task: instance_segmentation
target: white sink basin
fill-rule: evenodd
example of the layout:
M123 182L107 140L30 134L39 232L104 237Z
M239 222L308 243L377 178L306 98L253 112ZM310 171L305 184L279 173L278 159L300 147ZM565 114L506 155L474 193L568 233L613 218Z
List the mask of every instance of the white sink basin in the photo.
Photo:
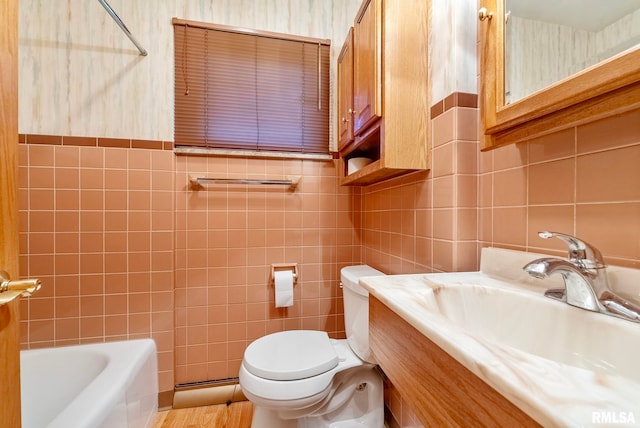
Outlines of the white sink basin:
M640 382L637 358L640 353L640 324L576 308L561 302L550 299L532 291L488 286L459 284L434 287L425 296L427 307L436 312L467 334L494 344L507 346L557 362L603 374L616 375Z

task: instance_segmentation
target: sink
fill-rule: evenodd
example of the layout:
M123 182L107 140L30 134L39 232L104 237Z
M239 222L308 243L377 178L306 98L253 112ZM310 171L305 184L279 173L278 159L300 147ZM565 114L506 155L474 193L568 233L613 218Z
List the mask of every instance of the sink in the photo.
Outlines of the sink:
M423 291L424 306L465 334L494 345L505 346L563 364L607 375L621 376L640 383L640 371L637 367L637 357L640 353L640 325L627 321L583 310L545 297L541 294L526 289L469 284L452 284L448 285L433 285Z

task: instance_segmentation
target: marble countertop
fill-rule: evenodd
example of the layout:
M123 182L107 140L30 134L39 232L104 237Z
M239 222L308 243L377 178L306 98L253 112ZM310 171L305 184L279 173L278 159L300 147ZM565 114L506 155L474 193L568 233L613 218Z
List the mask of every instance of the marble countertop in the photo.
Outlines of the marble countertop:
M543 426L602 426L612 424L619 426L640 426L640 361L635 352L624 359L624 369L593 360L593 367L572 363L572 357L555 358L554 349L546 342L550 327L564 330L558 337L583 335L588 346L607 346L607 332L614 331L617 342L635 343L640 350L640 324L578 309L561 302L555 302L543 296L544 289L562 286L562 277L534 280L520 269L524 264L542 255L499 249L485 248L482 255L481 270L477 272L399 275L362 278L360 282L369 292L411 325ZM506 344L488 334L479 334L452 320L439 309L437 293L443 287L473 287L475 293L486 293L486 289L500 289L504 292L523 294L532 299L543 299L553 305L554 312L568 315L566 326L557 324L554 319L522 319L528 314L513 314L501 321L523 339L535 341L540 352L525 352L522 347ZM610 267L609 274L611 289L627 296L637 297L640 289L640 270ZM498 291L486 310L499 310L502 296ZM584 332L584 321L594 321L586 317L597 317L595 327ZM454 308L457 313L480 311L485 308ZM614 349L616 344L608 343Z

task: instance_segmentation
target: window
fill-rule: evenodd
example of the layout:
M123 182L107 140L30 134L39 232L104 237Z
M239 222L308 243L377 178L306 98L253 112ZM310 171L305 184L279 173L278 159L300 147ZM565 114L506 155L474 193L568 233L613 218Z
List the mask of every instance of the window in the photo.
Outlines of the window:
M329 41L268 33L242 31L234 28L174 19L175 63L175 147L195 147L199 148L329 154Z

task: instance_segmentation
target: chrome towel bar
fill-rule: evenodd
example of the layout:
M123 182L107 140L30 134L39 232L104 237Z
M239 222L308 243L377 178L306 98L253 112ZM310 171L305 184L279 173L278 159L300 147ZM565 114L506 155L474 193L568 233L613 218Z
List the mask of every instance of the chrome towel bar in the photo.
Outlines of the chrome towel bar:
M205 184L230 184L253 185L281 185L288 186L288 190L295 190L300 180L300 177L296 177L288 179L247 179L225 178L218 178L198 177L189 179L189 189L196 190L203 188Z

